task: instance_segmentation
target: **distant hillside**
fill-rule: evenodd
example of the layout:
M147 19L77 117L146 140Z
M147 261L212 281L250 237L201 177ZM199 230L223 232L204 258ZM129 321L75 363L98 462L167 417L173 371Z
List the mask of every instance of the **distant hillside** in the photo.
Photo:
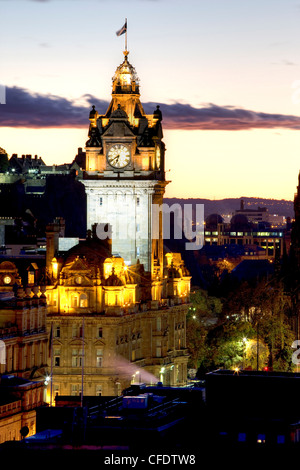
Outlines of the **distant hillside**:
M294 214L293 201L247 197L243 197L239 198L231 198L219 200L199 199L194 198L192 199L168 198L164 198L164 201L170 205L176 203L181 205L184 204L204 204L204 214L205 218L212 213L217 213L223 216L226 215L230 215L241 206L241 200L244 200L244 209L256 209L259 207L266 207L270 214L276 214L280 216L290 217L293 218Z

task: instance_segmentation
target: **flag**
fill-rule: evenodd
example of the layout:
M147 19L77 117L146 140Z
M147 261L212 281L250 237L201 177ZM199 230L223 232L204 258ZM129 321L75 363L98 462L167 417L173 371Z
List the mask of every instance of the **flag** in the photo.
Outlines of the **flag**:
M116 33L117 36L121 36L123 34L127 31L127 21L125 21L125 22L121 29L119 29Z

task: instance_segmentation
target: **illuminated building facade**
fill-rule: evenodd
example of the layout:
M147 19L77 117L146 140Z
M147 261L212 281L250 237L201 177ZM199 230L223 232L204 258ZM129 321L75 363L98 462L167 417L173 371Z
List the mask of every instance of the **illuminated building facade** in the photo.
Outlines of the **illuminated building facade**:
M139 81L125 51L125 58L113 77L112 100L105 115L99 115L94 106L90 114L89 138L86 144L86 170L81 181L85 186L87 197L87 239L82 240L63 255L58 251L59 227L54 224L47 228L47 255L46 266L49 282L47 287L48 325L52 333L51 371L53 377L51 395L52 401L55 395L117 395L134 380L150 383L161 381L167 385L185 385L187 376L186 316L190 290L190 277L179 254L171 253L163 254L162 215L158 216L155 237L153 231L152 208L153 204L161 205L165 187L164 158L165 147L162 138L161 113L158 108L152 115L146 115L139 98ZM109 237L101 236L108 233L113 235Z
M45 404L44 401L44 380L33 381L11 375L7 376L2 376L0 382L1 401L0 402L0 444L6 441L19 441L25 436L33 436L36 432L36 408Z
M276 256L282 256L284 251L285 237L285 231L282 229L267 227L260 227L255 224L250 223L244 214L236 214L228 224L218 221L214 224L206 224L204 236L205 245L237 245L262 248L265 254L265 258L272 260L276 258Z
M46 328L46 315L47 311L45 290L36 285L34 271L29 264L26 281L22 280L15 263L5 260L0 263L0 444L8 440L18 440L22 439L21 428L29 436L35 434L36 428L36 408L44 404L46 400L45 378L47 373L48 357L48 334ZM23 281L27 286L23 288Z
M123 257L127 264L135 264L138 259L145 267L146 271L150 271L161 280L163 261L162 222L161 217L158 223L159 237L153 237L152 204L161 205L166 184L164 168L164 160L165 146L162 140L162 115L158 107L152 115L146 115L140 102L139 81L135 70L128 60L128 52L124 51L125 58L114 74L112 89L112 100L105 114L100 116L94 107L90 114L89 139L86 144L86 171L82 181L85 186L87 195L87 230L96 223L108 221L112 228L112 252Z
M3 261L0 265L0 340L5 343L5 363L0 364L0 370L1 374L11 374L26 378L37 378L45 375L45 371L48 361L48 334L46 330L46 315L47 311L45 289L37 286L34 280L34 272L29 269L26 287L23 288L22 281L15 264L9 261Z

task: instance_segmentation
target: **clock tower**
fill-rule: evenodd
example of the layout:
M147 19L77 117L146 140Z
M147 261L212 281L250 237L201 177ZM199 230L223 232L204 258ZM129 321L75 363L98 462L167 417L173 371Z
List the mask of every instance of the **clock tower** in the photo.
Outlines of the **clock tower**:
M111 228L112 248L113 255L122 257L129 266L139 262L144 265L145 271L151 273L151 277L158 282L163 278L163 256L162 215L153 223L153 205L161 205L166 184L164 166L165 145L162 140L162 115L158 105L151 115L146 114L140 100L139 80L134 67L130 63L128 59L129 52L125 51L123 61L117 68L112 80L112 99L105 114L100 115L93 105L89 118L90 122L88 138L86 145L86 170L82 181L85 186L87 197L87 230L97 225L99 239L108 236L100 230L108 222Z

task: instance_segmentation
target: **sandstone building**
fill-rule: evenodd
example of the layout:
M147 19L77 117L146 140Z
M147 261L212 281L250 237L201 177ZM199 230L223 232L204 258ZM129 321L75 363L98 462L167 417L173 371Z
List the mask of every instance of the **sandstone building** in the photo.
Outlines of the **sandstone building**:
M133 381L143 381L148 383L160 381L167 385L185 385L187 377L186 318L190 289L190 277L179 254L164 252L162 229L162 215L159 211L154 222L153 208L161 205L166 184L164 166L165 147L162 138L162 114L158 107L152 115L146 115L140 102L139 81L135 70L128 60L128 51L124 51L124 60L113 76L112 99L105 115L100 115L93 106L89 116L90 124L86 146L85 170L80 180L84 184L87 196L87 238L64 253L58 251L59 226L52 224L47 227L47 255L46 262L47 278L48 328L51 333L51 349L50 366L52 378L50 396L52 401L55 395L117 395Z

